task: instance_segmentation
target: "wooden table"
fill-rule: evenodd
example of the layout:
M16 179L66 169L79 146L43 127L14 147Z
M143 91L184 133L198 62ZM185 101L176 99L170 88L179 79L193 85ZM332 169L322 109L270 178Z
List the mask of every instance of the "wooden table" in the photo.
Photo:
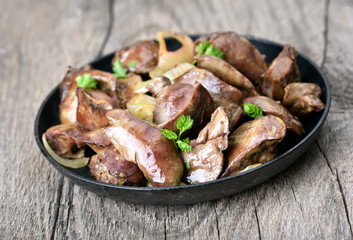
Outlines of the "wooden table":
M81 0L39 1L1 0L0 29L0 137L0 239L191 239L353 239L353 80L353 2L348 0L306 0L244 1L222 0L174 1L130 0L92 1ZM33 136L33 130L35 114L44 98L61 80L68 65L79 67L93 59L139 40L154 38L157 30L166 29L193 34L228 30L290 44L314 60L326 73L332 88L332 105L329 115L314 144L300 159L276 177L258 186L230 197L215 201L185 206L151 206L135 205L100 197L77 186L54 169L39 151Z

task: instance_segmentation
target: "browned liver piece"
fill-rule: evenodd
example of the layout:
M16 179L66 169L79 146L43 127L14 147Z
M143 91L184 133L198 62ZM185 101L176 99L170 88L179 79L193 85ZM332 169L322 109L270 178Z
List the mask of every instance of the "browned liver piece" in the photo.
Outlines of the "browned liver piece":
M276 116L282 119L285 123L288 130L298 136L300 136L304 133L304 129L303 126L300 121L296 116L292 114L284 107L279 103L268 97L264 96L252 96L254 97L249 97L244 99L243 102L248 102L254 104L260 108L261 108L264 114L267 115L271 114Z
M145 40L144 41L140 41L133 45L122 49L117 51L112 61L112 66L116 60L120 60L124 68L127 68L130 72L134 72L137 74L146 74L156 67L158 62L158 55L159 47L158 43L153 41ZM136 64L133 68L129 65L135 60Z
M325 107L325 105L320 99L322 92L321 88L317 84L311 83L290 83L284 90L285 92L282 104L291 112L296 115L303 115L311 113L312 111L321 112Z
M78 140L80 136L84 134L84 131L76 125L68 123L70 124L62 124L54 126L48 129L45 134L46 139L50 147L54 152L60 156L67 158L82 158L84 155L84 149L82 148L85 144Z
M60 96L61 100L59 110L60 117L61 123L76 123L77 100L77 96L75 92L77 87L78 87L76 79L78 76L82 76L85 74L90 74L91 78L95 79L98 83L98 88L104 91L110 91L114 92L117 88L117 84L115 76L110 73L98 70L93 70L89 67L82 69L77 69L69 67L69 69L65 76L60 85Z
M296 63L296 59L297 55L296 50L292 47L286 44L283 49L280 53L277 58L273 60L273 61L265 73L263 80L261 84L261 90L263 93L265 95L276 100L282 100L284 93L284 89L289 83L301 81L300 71Z
M234 32L218 32L212 34L207 37L204 36L199 39L195 41L195 45L203 41L207 40L213 45L218 47L224 54L224 60L233 66L255 84L259 84L262 79L262 74L266 71L267 67L264 56L245 38L241 36Z
M190 168L187 172L186 177L187 181L192 184L210 181L214 180L218 178L223 168L224 160L223 150L225 150L228 146L229 123L227 115L225 111L222 107L218 107L212 115L211 121L205 126L199 134L197 139L191 141L192 152L182 152L183 159L185 163L189 164Z
M119 107L119 101L116 96L115 92L106 93L102 91L93 89L88 89L84 90L80 87L76 89L76 95L78 100L76 116L77 124L83 128L90 130L95 130L104 127L108 126L108 122L104 114L109 110Z
M120 109L115 109L106 113L110 126L104 131L113 144L126 160L136 163L147 179L154 187L163 187L179 185L184 171L184 165L174 143L163 136L161 130L152 126L148 123L135 117L124 110Z
M143 174L135 163L126 160L112 144L106 148L104 152L92 156L91 160L89 164L90 172L93 178L101 182L119 185L127 185L142 186L146 181Z
M272 115L268 115L256 119L243 124L232 133L229 138L229 146L225 153L226 168L222 175L224 177L236 174L250 165L258 162L263 163L270 161L275 157L275 151L277 144L286 136L286 130L285 123L279 118Z
M237 88L242 92L244 96L249 96L258 95L252 82L230 64L224 60L214 56L204 55L197 55L195 58L198 67L209 71L213 73L217 77L221 80Z
M153 122L159 125L164 129L168 129L177 132L177 119L182 115L186 116L189 115L194 121L194 128L190 130L195 132L195 131L202 128L209 120L213 111L213 100L211 96L208 92L202 85L198 83L194 85L181 83L177 83L166 87L159 93L155 101L153 112Z
M239 106L244 96L241 91L234 87L217 78L215 75L208 71L203 69L192 69L184 74L180 77L175 80L175 82L182 83L194 84L199 83L209 92L212 97L214 102L215 108L219 107L223 107L227 113L230 123L230 128L233 128L239 121L243 115L242 108Z

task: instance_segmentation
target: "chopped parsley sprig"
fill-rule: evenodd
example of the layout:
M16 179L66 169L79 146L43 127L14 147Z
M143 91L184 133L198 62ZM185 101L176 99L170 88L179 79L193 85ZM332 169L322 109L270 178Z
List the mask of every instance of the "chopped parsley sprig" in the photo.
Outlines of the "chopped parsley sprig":
M262 109L258 107L254 104L248 103L250 102L245 102L243 106L244 112L249 116L253 118L257 118L263 116L263 114Z
M78 76L77 75L76 79L78 86L85 89L86 88L97 88L97 86L98 82L93 78L92 79L91 74L84 73L86 74Z
M190 162L186 162L185 165L185 167L187 171L191 170L191 166Z
M129 68L135 68L135 67L137 63L136 61L131 61L129 65Z
M192 151L192 147L190 146L190 142L189 138L181 139L181 135L186 131L192 128L193 124L193 119L189 116L190 115L186 116L183 115L178 118L177 123L177 127L179 131L179 134L167 129L162 129L162 133L164 137L170 140L174 140L180 149L185 152L190 152Z
M211 43L207 40L197 45L196 48L198 52L198 54L210 55L215 56L219 58L223 59L224 54L217 46L211 45Z
M114 74L117 79L122 78L126 78L127 76L127 72L128 70L122 66L122 65L119 59L118 59L114 62L113 66L113 70Z

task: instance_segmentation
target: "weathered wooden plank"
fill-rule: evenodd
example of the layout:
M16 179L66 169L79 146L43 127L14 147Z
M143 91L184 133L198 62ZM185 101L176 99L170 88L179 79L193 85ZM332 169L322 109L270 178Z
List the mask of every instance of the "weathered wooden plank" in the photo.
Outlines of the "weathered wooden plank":
M353 154L353 144L352 140L353 124L353 82L352 78L353 68L353 48L351 39L353 38L353 14L353 3L350 1L330 1L329 4L327 24L328 24L327 37L327 46L325 60L322 66L330 81L332 90L332 106L323 130L318 139L318 143L334 176L340 188L341 197L344 204L346 217L350 225L350 236L353 237L353 177L351 173L353 166L352 158Z
M65 207L61 202L61 198L65 199L65 193L61 191L67 188L68 182L53 168L49 165L36 146L33 136L33 126L35 114L41 102L51 89L61 81L68 65L81 65L88 59L94 58L97 54L104 37L108 23L108 19L106 15L107 4L82 1L59 1L53 2L33 1L29 2L15 1L2 1L2 11L0 25L1 36L0 41L0 73L2 77L0 91L1 98L0 115L1 154L0 177L0 239L24 239L28 238L49 239L55 236L55 228L60 225L61 217L58 210Z
M281 239L299 238L306 235L310 238L331 238L338 236L343 239L350 239L350 231L336 178L330 171L324 158L320 153L319 149L314 145L303 157L300 161L278 177L273 180L272 184L268 184L256 191L258 212L262 236L266 239L270 239L277 238ZM267 198L277 198L279 201L266 201Z

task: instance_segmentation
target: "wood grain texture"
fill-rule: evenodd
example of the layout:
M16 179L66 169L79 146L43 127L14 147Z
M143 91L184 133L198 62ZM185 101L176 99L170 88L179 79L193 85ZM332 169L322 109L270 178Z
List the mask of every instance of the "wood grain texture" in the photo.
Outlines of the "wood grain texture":
M0 91L1 100L0 113L1 118L0 125L1 144L0 191L1 210L0 219L0 239L23 239L27 238L48 239L55 237L56 230L61 225L57 215L64 208L67 195L64 191L69 183L58 172L53 169L39 152L33 137L33 130L34 118L41 102L49 91L60 82L66 71L68 65L79 66L83 64L87 58L93 58L98 54L98 50L104 38L109 20L106 14L109 4L102 5L93 1L89 3L85 1L44 1L33 1L29 2L13 1L2 1L2 11L0 25L1 38L0 43L1 55L0 62L1 66L0 73L2 77Z
M26 2L18 1L2 1L3 12L0 16L0 76L0 100L0 190L0 239L235 239L352 239L353 207L353 158L353 85L351 76L353 72L353 48L351 42L353 38L353 2L346 0L284 1L276 0L254 1L211 0L179 1L155 0L67 1L34 1ZM307 55L323 68L330 81L333 95L331 111L314 145L295 163L276 177L256 187L233 196L210 202L184 206L151 206L135 205L99 197L75 185L49 165L36 146L33 136L33 123L36 112L41 102L51 89L59 83L68 65L81 66L98 56L108 53L142 39L153 39L157 31L162 29L191 33L207 33L217 31L234 31L293 45L298 51Z
M352 140L353 124L353 80L351 76L353 72L353 49L351 40L353 37L353 5L351 1L330 1L327 11L327 35L326 39L327 45L325 53L325 60L322 65L323 69L330 80L332 91L332 106L327 120L317 142L330 169L332 175L336 180L344 206L346 217L350 227L351 237L353 234L353 178L352 172L353 166L353 144Z

